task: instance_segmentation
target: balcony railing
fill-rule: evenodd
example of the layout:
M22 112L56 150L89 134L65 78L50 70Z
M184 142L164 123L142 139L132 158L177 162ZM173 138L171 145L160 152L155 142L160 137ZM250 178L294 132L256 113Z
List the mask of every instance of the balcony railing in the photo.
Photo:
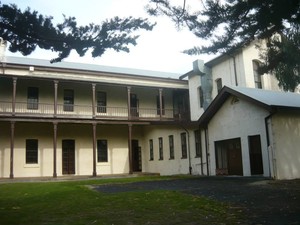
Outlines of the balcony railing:
M182 116L178 117L177 113L175 114L173 109L162 109L162 114L160 117L160 110L156 108L133 108L129 109L130 115L128 115L128 107L115 107L105 106L95 107L94 114L93 113L93 107L90 105L75 105L57 104L56 114L53 104L41 103L16 102L13 108L12 102L8 102L0 101L0 114L10 116L45 117L52 118L50 117L67 118L87 118L110 119L114 119L151 120L171 120L182 119Z

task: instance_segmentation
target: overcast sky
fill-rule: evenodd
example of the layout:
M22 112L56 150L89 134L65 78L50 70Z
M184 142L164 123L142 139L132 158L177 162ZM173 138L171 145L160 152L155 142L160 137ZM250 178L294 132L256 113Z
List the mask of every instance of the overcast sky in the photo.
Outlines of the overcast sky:
M137 41L138 45L130 47L130 53L120 52L115 52L111 50L106 51L101 57L93 58L88 54L83 57L79 57L74 51L65 61L79 62L111 66L124 67L149 70L169 72L183 74L191 70L193 61L197 59L202 59L206 61L212 58L212 56L189 56L181 53L181 51L201 44L200 40L187 30L182 30L178 31L173 23L167 17L151 17L147 15L144 8L148 1L146 0L0 0L2 4L13 3L22 9L29 7L33 10L35 10L42 14L54 17L55 21L62 22L63 15L76 17L78 24L85 25L92 22L97 24L104 20L115 16L124 17L130 16L137 17L150 17L150 20L157 23L156 27L151 31L143 31ZM50 59L56 57L56 54L49 51L44 51L38 50L28 57ZM197 6L201 7L200 0L187 0L187 4L192 3ZM16 55L7 51L6 55ZM184 0L172 0L180 3Z

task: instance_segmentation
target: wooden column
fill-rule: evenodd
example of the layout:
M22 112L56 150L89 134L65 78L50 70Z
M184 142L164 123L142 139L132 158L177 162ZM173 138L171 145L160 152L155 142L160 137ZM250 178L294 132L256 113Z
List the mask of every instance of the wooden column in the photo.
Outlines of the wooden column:
M160 121L162 119L163 111L162 97L162 93L163 89L161 88L159 88L159 100L160 114Z
M97 123L93 123L92 126L93 124L93 176L95 177L97 176L96 165L96 154L97 146L97 142L96 138L97 140L96 133Z
M12 114L14 117L15 113L16 98L16 91L17 79L15 76L13 79L13 86L12 101Z
M93 118L96 118L96 109L95 111L96 105L96 84L93 83L92 86L92 112Z
M131 91L131 87L128 86L127 89L127 99L128 113L128 119L131 119L131 104L130 99Z
M132 160L133 162L132 157L133 157L132 150L132 124L128 124L128 149L129 165L129 174L132 174L133 173Z
M53 125L53 177L57 177L57 127L58 123L56 122L54 122Z
M10 177L11 179L14 178L14 140L15 126L15 122L13 121L11 121L11 129L10 146Z
M57 99L58 87L58 83L60 83L56 80L54 80L54 117L58 116L57 115Z

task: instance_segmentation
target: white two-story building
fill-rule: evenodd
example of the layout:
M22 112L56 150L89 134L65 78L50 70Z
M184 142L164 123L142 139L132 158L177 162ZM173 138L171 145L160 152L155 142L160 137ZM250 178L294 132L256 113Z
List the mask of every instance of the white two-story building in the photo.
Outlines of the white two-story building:
M181 174L214 175L238 175L247 176L258 175L283 179L300 178L300 94L281 92L273 75L258 75L259 51L252 45L228 55L223 55L205 63L200 60L194 61L192 70L176 78L168 78L171 74L158 72L66 62L52 64L48 61L23 57L2 57L0 77L0 178L29 177L51 177L75 175L94 176L108 174L125 174L139 172L167 175Z
M169 74L156 72L73 63L61 63L51 64L47 61L29 58L7 57L1 63L0 90L0 177L33 177L48 176L120 174L138 172L148 172L164 174L188 174L191 166L191 152L195 152L195 145L190 144L190 140L194 139L194 128L198 128L190 120L188 82L176 79L166 78Z
M300 170L300 95L295 93L286 93L280 90L277 79L269 74L259 75L257 70L259 65L259 51L253 44L230 54L225 54L205 63L200 60L194 62L192 70L179 78L188 79L191 111L191 121L199 121L202 158L204 174L211 175L240 175L245 176L260 175L282 179L300 178Z

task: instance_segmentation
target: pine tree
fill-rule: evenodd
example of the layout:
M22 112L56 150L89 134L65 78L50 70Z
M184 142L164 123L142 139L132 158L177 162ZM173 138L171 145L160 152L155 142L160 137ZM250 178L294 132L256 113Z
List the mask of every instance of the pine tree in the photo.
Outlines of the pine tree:
M300 49L299 33L300 19L300 0L202 0L202 8L199 0L199 11L190 12L186 6L186 0L182 0L182 6L172 6L168 0L149 0L148 11L149 15L166 15L172 19L178 26L186 26L198 37L206 40L210 40L211 44L207 46L196 46L183 51L188 54L217 53L227 53L246 46L255 40L267 40L267 51L262 52L263 65L260 70L262 73L269 72L273 72L279 80L279 84L286 90L293 91L296 86L300 84L299 73L300 59L299 61ZM277 35L281 36L280 42L276 39Z
M42 49L54 51L58 53L58 57L50 61L53 62L58 62L69 56L71 50L75 50L80 56L84 56L90 48L93 57L101 56L107 49L113 49L116 51L122 51L129 52L129 45L136 45L138 36L131 34L135 31L142 29L151 31L155 24L151 24L147 19L129 17L122 19L117 17L104 21L99 25L91 23L85 26L78 26L75 17L64 17L64 21L57 25L53 25L53 17L41 15L36 11L32 11L28 8L22 12L15 4L8 5L0 3L0 37L9 42L9 50L12 52L20 52L25 56L30 54L35 50L37 46Z

